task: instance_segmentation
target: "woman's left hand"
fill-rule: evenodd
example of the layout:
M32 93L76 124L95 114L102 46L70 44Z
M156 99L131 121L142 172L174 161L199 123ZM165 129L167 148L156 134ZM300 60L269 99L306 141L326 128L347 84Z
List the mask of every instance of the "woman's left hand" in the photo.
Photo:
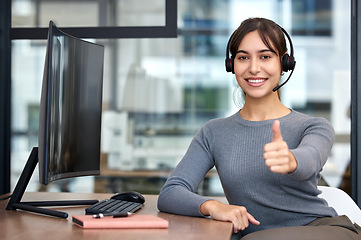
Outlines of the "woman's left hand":
M272 127L273 137L272 141L264 146L264 155L265 163L269 168L273 172L277 173L284 174L290 173L296 170L297 166L297 162L293 154L289 150L287 143L283 140L280 128L280 122L277 120L275 120Z

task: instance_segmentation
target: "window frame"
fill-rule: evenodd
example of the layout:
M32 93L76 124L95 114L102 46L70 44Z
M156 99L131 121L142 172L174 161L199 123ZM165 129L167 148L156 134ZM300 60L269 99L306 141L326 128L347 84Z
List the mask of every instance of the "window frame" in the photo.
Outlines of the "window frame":
M119 27L58 27L58 28L69 34L79 38L108 39L133 38L173 38L177 37L177 0L165 0L165 26L151 26ZM11 28L10 34L11 40L24 39L28 40L43 39L47 39L48 28L33 27L25 28L18 27L16 28Z

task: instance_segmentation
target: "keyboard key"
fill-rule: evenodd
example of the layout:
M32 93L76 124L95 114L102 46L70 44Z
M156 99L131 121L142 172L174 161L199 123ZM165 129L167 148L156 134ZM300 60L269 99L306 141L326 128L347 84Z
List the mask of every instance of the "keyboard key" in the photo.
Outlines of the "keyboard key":
M128 212L132 212L133 213L138 210L142 207L142 204L138 203L125 201L121 200L111 199L105 199L89 207L85 210L86 214L108 213Z

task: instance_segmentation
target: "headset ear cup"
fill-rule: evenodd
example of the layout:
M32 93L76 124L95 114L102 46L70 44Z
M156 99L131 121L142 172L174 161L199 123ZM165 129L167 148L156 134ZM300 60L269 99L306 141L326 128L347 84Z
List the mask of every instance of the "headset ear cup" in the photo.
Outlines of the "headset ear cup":
M290 55L286 54L282 57L282 69L285 73L286 72L290 70L289 67L289 63L288 65L289 61L289 56Z
M296 62L293 56L289 56L288 63L288 69L290 70L294 70Z
M226 70L227 72L231 72L234 73L233 64L234 61L233 58L226 58L225 60L225 64Z
M285 73L286 72L290 70L293 70L295 67L295 61L293 56L289 56L288 54L285 54L282 59L282 69Z
M225 60L225 67L227 72L231 72L231 65L230 60L231 59L227 58Z

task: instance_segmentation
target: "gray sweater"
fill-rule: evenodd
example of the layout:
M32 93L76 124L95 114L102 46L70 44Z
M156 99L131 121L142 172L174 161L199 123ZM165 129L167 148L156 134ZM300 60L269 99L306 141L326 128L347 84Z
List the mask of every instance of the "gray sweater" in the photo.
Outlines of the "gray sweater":
M218 172L228 204L244 206L261 223L258 227L252 224L241 233L245 234L264 229L289 226L299 226L307 224L319 217L338 215L323 199L316 197L320 192L317 188L321 170L328 158L334 139L334 130L328 121L322 118L311 117L292 110L289 114L279 119L283 138L287 143L298 164L297 168L293 173L284 175L271 172L265 164L263 156L263 146L272 141L272 125L275 120L257 121L248 121L243 119L238 112L231 116L226 118L212 120L203 125L193 139L184 157L171 174L161 191L158 201L158 210L165 212L190 216L203 216L200 212L200 205L210 199L195 193L200 183L208 171L215 166Z

